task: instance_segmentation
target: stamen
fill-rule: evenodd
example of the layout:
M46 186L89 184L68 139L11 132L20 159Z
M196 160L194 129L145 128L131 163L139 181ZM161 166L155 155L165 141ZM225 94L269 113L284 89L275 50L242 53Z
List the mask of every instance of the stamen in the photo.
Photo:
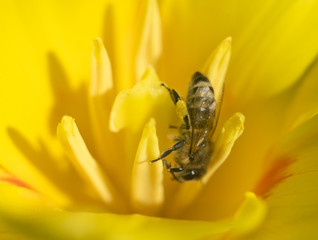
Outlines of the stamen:
M64 116L59 124L57 128L57 135L59 140L70 159L81 175L87 179L91 183L102 200L104 202L108 205L114 204L116 195L114 190L110 182L104 174L102 170L96 161L91 155L88 150L82 138L74 120L74 119L68 116ZM118 199L116 199L116 203L118 203Z
M145 162L147 159L148 161L156 157L160 154L157 135L156 134L155 123L154 119L151 119L144 128L143 132L138 148L132 171L131 200L132 206L135 211L149 215L155 215L158 211L160 207L164 200L163 175L163 167L161 163L153 164L146 163L140 164L140 162Z
M111 131L117 132L124 128L130 129L135 132L142 129L151 116L169 116L174 110L172 107L171 101L168 92L164 88L160 86L161 83L153 67L149 65L142 78L133 88L121 91L117 96L115 100L111 111L109 127ZM167 118L162 117L163 121L166 126ZM167 105L166 109L160 108Z
M220 133L217 138L215 143L214 150L210 164L208 167L207 172L202 179L202 184L206 184L219 167L223 164L229 155L233 146L235 142L242 133L244 129L244 124L245 118L243 114L239 113L236 113L226 121Z
M96 38L92 43L92 49L91 72L91 76L90 95L93 96L100 96L104 94L113 88L112 72L110 60L107 53L102 41L100 38Z
M92 43L91 75L88 103L89 103L89 110L92 129L92 133L94 137L94 143L96 158L105 160L101 163L105 165L105 169L112 169L116 168L116 161L108 161L119 155L112 149L116 149L116 138L111 133L108 127L111 107L111 103L113 100L113 84L111 64L108 55L101 39L97 38Z
M224 40L210 56L204 66L202 70L202 71L209 79L214 89L215 98L217 103L220 103L222 98L225 77L227 70L231 54L231 45L232 39L233 38L229 37Z
M161 24L159 10L156 0L147 0L142 7L142 12L141 17L137 25L137 37L136 42L134 46L136 46L135 53L136 51L135 62L135 68L136 78L138 81L149 64L156 66L155 65L161 54L162 50Z

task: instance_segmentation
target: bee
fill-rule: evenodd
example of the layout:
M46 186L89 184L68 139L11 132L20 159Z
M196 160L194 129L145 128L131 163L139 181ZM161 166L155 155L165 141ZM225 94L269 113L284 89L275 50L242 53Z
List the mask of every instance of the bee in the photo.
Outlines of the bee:
M162 153L159 158L151 161L152 163L161 160L166 168L172 175L174 179L180 182L192 181L199 180L205 173L213 152L213 145L211 139L216 127L218 119L218 114L217 109L220 109L216 102L213 88L208 78L199 72L195 72L189 84L187 98L185 103L174 89L171 89L164 84L161 85L169 91L172 100L177 107L184 105L184 112L180 114L184 122L178 127L180 136L177 137L176 142L173 146ZM174 151L174 157L176 166L172 167L165 158Z

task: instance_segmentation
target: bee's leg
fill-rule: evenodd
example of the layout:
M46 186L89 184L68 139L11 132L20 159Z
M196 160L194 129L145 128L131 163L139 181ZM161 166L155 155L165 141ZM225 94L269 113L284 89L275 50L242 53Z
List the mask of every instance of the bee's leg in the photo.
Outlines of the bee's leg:
M185 170L182 168L171 168L171 161L168 165L168 163L166 159L163 159L163 162L164 168L165 166L169 173L170 172L172 174L173 178L179 182L182 182L175 176L174 172L179 172Z
M156 159L151 161L151 163L155 162L159 160L161 160L165 158L167 156L172 152L182 147L183 145L184 147L185 142L186 141L182 140L178 142L174 145L174 146L168 149L161 154L159 158Z
M172 175L174 179L181 183L183 182L179 180L174 173L176 172L180 172L184 170L185 169L181 167L177 168L171 168L171 166L168 170Z
M166 159L161 160L163 161L163 166L167 168L165 169L170 169L171 167L171 161L168 165L168 163Z
M180 172L184 170L184 168L183 167L179 167L177 168L169 168L168 171L172 173L176 172Z
M187 110L186 103L182 100L177 92L173 89L171 89L164 84L162 83L161 85L165 87L169 92L172 100L176 106L177 109L176 109L178 117L183 120L185 125L186 129L190 129L190 118Z

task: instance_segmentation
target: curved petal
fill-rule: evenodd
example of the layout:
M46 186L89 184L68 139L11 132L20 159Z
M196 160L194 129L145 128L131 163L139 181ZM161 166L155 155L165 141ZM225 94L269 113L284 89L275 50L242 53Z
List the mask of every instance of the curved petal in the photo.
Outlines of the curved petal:
M117 239L121 238L138 239L186 239L200 239L205 238L212 239L220 239L230 236L240 236L254 230L263 219L266 211L266 207L263 202L252 193L248 193L244 202L233 219L216 222L192 221L158 218L139 215L118 215L106 213L71 212L57 211L46 209L42 207L35 210L25 207L25 204L20 204L24 199L18 196L12 196L19 201L8 204L4 204L8 207L3 207L3 200L0 198L0 221L9 226L13 232L23 233L33 238L46 239L97 239Z
M145 0L141 9L141 19L139 19L139 23L136 24L137 27L135 35L136 37L136 43L134 44L135 50L135 55L132 61L133 63L134 61L136 78L138 81L149 64L150 64L155 66L158 60L161 55L162 47L161 24L160 19L159 8L158 10L157 0Z
M108 179L104 176L97 162L93 158L89 152L84 142L76 125L75 120L68 116L64 116L61 121L57 128L57 136L62 146L67 154L74 165L78 170L92 185L103 201L108 204L114 201L112 194L110 191L110 183Z
M293 161L291 165L284 169L285 179L271 189L269 196L266 200L268 207L268 217L257 233L251 235L249 239L301 239L299 238L313 239L317 238L318 234L317 226L318 218L318 196L317 192L318 176L318 164L317 160L318 154L318 115L315 115L313 118L299 126L286 137L284 141L280 146L277 155L278 158L282 156Z
M118 94L116 98L113 106L111 111L110 122L110 130L117 132L124 128L132 129L130 130L135 131L141 130L143 125L144 126L146 122L151 116L155 116L155 113L158 112L158 109L165 109L164 106L171 106L170 115L168 111L164 112L165 116L173 115L172 111L173 107L167 90L163 87L162 87L158 77L155 71L152 67L148 67L144 74L142 78L133 88L128 90L124 90ZM163 116L163 113L159 114ZM165 119L161 117L163 121ZM167 120L164 121L167 123ZM134 116L133 118L130 116Z
M183 81L200 67L211 52L221 40L230 35L233 39L233 46L231 66L227 76L227 89L236 99L244 102L252 98L266 96L279 92L297 81L316 56L318 49L317 43L318 39L318 33L317 28L318 20L316 16L318 5L317 1L304 1L300 0L286 1L255 1L251 2L247 0L238 2L229 0L225 2L211 1L160 1L163 23L163 47L164 51L161 62L159 74L162 79L167 79L167 82L176 82L176 84L183 85ZM187 54L184 53L184 49L188 49ZM175 67L177 62L180 67Z
M97 38L92 42L91 75L91 79L89 89L89 95L88 99L92 129L93 129L92 133L94 136L94 144L97 151L97 155L101 158L106 158L112 148L112 147L105 148L105 143L112 144L110 133L107 124L109 117L111 101L113 100L113 95L115 95L111 91L113 87L113 80L112 75L111 64L108 55L101 39Z
M89 44L91 40L102 33L103 17L106 1L100 1L93 4L84 1L78 2L59 2L53 1L39 2L21 1L4 1L0 3L2 34L7 37L0 38L1 52L1 70L2 86L0 90L0 100L2 115L0 122L0 143L4 147L0 154L1 164L14 175L18 176L39 191L47 194L63 205L69 204L70 200L63 192L73 195L74 186L78 179L78 176L70 177L73 173L67 164L54 136L57 123L63 114L76 112L74 116L84 116L80 122L84 129L88 127L85 109L85 93L80 85L89 77ZM43 159L47 160L46 164Z
M317 82L318 74L318 56L313 63L307 70L298 85L295 86L293 99L288 103L288 110L286 114L285 121L284 125L286 129L285 131L290 131L290 128L300 124L309 119L313 117L318 111L318 97L317 93L318 89L318 80ZM307 115L307 117L303 115Z
M163 175L163 168L162 163L158 162L154 164L150 164L150 161L158 157L160 153L158 143L158 139L156 134L155 121L154 119L150 119L148 123L145 125L139 145L137 151L134 163L132 170L131 191L130 198L131 196L131 204L134 212L149 215L157 215L164 200Z
M217 137L214 148L214 153L211 160L211 165L208 167L206 175L202 178L202 182L205 183L210 180L211 177L224 162L229 155L234 144L236 140L240 137L243 132L244 128L244 123L245 119L244 115L240 113L236 113L230 118L226 122L221 130L221 131Z
M226 236L235 237L241 236L248 235L252 233L258 229L266 218L267 216L267 205L265 201L251 192L246 192L244 200L237 210L234 216L233 226L231 230Z
M214 90L215 97L217 104L220 104L222 101L224 86L225 77L228 67L230 59L231 53L231 45L232 39L233 38L229 37L222 41L222 42L217 48L210 56L205 64L202 71L204 72L209 79Z
M106 47L109 52L110 58L113 65L113 70L115 82L115 87L117 91L130 88L138 81L149 64L154 65L155 66L158 59L161 54L161 28L159 11L156 0L145 0L143 1L114 1L108 5L106 13L105 22L106 23L104 37L103 39Z
M104 173L99 165L89 152L84 142L76 125L75 120L68 116L64 116L61 121L57 128L57 135L60 142L66 154L69 156L70 160L77 169L86 180L90 182L92 186L95 190L97 194L100 198L107 206L112 207L116 209L123 210L124 208L122 199L119 198L118 194L112 185L110 181Z
M101 164L105 164L105 169L115 169L114 162L106 159L114 159L116 152L114 147L117 139L110 131L108 127L111 104L114 98L113 80L112 73L111 64L106 50L101 39L97 38L92 43L92 48L91 79L89 87L89 92L88 101L91 125L92 125L92 134L94 137L94 156L98 159Z
M150 65L145 72L141 80L137 82L133 88L121 91L117 96L112 107L110 115L109 127L113 131L125 134L120 144L121 145L125 146L125 151L122 151L124 155L124 163L119 166L126 180L126 187L125 191L129 197L129 184L127 184L131 178L131 170L141 134L143 128L150 118L154 118L158 124L158 129L162 129L158 133L158 139L167 140L167 133L169 124L171 124L175 118L175 109L169 95L168 91L162 86L154 69ZM167 145L165 140L164 143L159 145L164 149Z

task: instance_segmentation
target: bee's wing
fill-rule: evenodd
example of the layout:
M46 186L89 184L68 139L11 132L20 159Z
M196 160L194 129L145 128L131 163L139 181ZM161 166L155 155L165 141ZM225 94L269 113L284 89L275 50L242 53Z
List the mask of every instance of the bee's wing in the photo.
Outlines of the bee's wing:
M206 139L211 140L217 126L218 121L220 113L223 96L223 92L222 90L222 95L218 98L220 99L216 99L216 107L214 113L209 118L206 126L200 129L194 130L192 134L192 141L191 143L192 147L192 151L194 151L199 148L200 148L200 144Z
M192 139L192 151L194 152L199 148L200 148L201 143L207 141L205 140L210 140L210 138L212 135L213 134L211 126L212 128L213 126L215 130L215 126L212 125L210 121L210 124L203 128L199 129L198 128L194 134L193 132ZM211 119L208 120L215 122L215 120ZM215 124L214 122L213 124Z
M223 99L224 88L224 84L223 83L222 90L220 95L216 100L215 98L216 104L216 106L214 118L210 121L212 121L212 127L210 133L209 131L209 135L208 138L211 139L214 133L218 123L220 113L221 109L221 107Z

